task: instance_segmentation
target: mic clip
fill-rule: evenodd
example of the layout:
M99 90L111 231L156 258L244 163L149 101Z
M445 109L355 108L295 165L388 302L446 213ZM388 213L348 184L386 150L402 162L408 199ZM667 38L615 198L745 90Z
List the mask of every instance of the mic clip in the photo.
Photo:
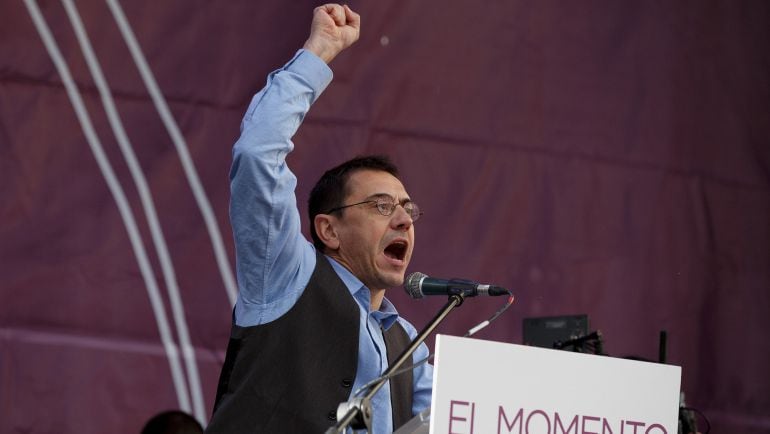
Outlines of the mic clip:
M372 408L370 399L365 397L356 397L339 404L336 415L337 420L342 420L350 410L355 411L355 416L351 422L349 427L355 430L359 430L366 429L367 434L372 432ZM329 433L338 432L331 428L326 432Z
M451 296L456 295L460 296L463 300L466 297L472 297L478 295L477 286L475 282L469 280L461 279L452 279L448 281L447 288L447 295Z

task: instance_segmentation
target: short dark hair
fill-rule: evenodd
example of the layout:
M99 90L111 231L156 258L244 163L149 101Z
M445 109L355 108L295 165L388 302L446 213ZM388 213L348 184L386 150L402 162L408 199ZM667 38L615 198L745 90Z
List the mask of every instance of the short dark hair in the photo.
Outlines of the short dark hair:
M158 414L151 418L142 429L141 434L203 434L203 428L197 420L187 413L177 410L170 410Z
M398 169L386 155L369 155L365 156L359 156L345 162L325 172L317 182L311 191L308 202L308 211L310 222L310 231L316 250L324 251L325 245L318 236L315 229L314 219L316 215L324 213L336 207L343 206L343 202L348 194L347 182L351 174L360 170L370 170L387 172L398 179Z

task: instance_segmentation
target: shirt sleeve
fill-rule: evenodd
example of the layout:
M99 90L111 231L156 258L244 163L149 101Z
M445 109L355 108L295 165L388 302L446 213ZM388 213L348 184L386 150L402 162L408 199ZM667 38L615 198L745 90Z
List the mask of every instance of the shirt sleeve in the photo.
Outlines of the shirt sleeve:
M294 304L309 280L315 265L314 247L302 235L295 193L297 181L284 159L295 147L291 140L312 104L331 81L333 73L320 58L305 50L300 50L285 66L269 75L266 86L254 96L241 123L241 134L233 148L233 161L230 173L231 198L230 215L235 244L236 268L239 290L235 311L235 321L240 327L267 323L286 313Z

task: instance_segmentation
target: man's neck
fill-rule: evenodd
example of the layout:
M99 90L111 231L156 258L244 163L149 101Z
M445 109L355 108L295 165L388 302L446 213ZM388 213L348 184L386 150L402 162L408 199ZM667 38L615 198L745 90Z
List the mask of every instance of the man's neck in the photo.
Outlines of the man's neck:
M385 293L386 289L377 289L379 290L370 289L370 307L372 312L377 311L380 309Z

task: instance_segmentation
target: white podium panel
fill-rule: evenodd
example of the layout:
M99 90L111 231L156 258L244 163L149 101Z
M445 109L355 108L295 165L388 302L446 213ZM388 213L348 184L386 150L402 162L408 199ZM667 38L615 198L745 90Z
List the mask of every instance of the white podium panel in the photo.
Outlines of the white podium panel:
M430 434L677 434L678 410L681 373L681 367L540 348L441 335L437 337Z

